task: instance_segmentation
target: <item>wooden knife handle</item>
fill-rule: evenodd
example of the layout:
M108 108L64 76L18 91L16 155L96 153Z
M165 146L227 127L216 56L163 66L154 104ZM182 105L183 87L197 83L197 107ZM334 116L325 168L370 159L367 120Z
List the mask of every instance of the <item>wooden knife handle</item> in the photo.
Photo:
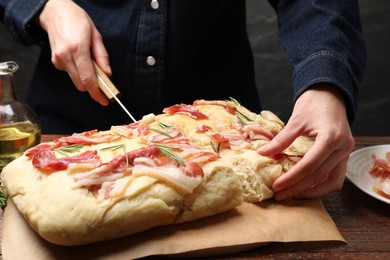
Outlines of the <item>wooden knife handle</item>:
M115 101L115 98L112 96L114 95L117 97L121 96L119 91L104 72L96 63L94 60L93 63L97 77L98 77L97 82L98 80L98 85L101 90L106 96L110 101ZM102 82L103 80L104 82L104 83ZM109 90L107 89L108 87L109 89Z

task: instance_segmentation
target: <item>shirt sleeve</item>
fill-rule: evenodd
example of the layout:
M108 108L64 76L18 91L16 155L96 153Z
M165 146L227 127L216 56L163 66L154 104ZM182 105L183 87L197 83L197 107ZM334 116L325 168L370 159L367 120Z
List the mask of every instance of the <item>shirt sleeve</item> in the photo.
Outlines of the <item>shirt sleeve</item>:
M25 45L30 45L34 44L43 45L47 40L47 36L43 29L33 22L34 17L39 14L42 9L48 0L11 0L0 0L0 19L4 24L6 28L9 32L14 40L19 43Z
M288 55L292 67L294 90L294 102L305 90L318 83L328 83L340 89L343 94L347 107L348 116L350 123L354 120L357 106L359 87L362 80L366 64L366 48L361 26L359 6L357 0L331 0L327 1L309 0L292 1L288 0L270 1L278 15L278 21L281 45Z

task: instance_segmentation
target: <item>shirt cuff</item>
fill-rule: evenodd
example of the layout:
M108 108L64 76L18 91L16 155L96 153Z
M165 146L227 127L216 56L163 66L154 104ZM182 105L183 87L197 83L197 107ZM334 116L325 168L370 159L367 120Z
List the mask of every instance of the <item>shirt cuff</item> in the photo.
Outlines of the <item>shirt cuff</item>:
M7 29L10 33L12 37L15 41L24 45L29 45L34 44L43 45L47 38L46 33L38 25L33 22L34 17L39 14L48 0L15 0L9 2L4 11L4 24Z
M358 94L358 80L354 78L352 71L346 62L344 62L342 57L331 51L321 51L311 55L302 61L295 69L293 73L294 83L294 101L305 91L315 84L322 83L331 84L340 90L343 94L346 106L348 118L351 124L354 120L357 108Z

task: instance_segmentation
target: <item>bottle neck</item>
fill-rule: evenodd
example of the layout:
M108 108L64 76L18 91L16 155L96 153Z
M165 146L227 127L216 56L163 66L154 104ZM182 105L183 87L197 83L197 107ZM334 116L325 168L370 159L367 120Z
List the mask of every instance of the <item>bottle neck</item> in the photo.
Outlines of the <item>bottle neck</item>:
M14 84L14 78L13 74L9 74L7 75L0 75L0 100L1 102L12 99L16 99Z

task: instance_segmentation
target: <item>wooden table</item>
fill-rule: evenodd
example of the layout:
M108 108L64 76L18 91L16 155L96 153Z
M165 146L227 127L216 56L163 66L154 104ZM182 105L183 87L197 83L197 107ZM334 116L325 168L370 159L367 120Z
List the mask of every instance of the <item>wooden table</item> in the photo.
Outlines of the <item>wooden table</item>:
M321 259L390 259L390 205L373 198L367 195L361 191L347 180L341 190L323 197L322 200L328 212L336 224L339 230L347 242L347 244L339 245L326 245L315 243L273 243L263 247L248 251L225 256L221 256L213 257L213 259L301 259L299 258ZM356 137L356 149L360 149L369 146L381 144L390 144L390 136L388 137ZM47 141L59 136L43 136L42 141Z

